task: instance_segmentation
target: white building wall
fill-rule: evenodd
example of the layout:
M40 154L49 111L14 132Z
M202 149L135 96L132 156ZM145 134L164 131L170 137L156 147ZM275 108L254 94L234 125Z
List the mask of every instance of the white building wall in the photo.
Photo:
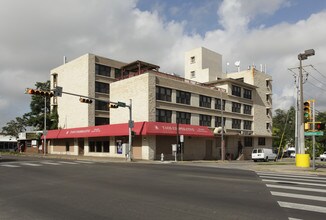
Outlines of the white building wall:
M112 83L110 86L110 101L115 102L119 101L124 102L129 105L130 101L128 100L132 99L132 118L135 122L144 121L149 121L149 117L153 117L153 113L149 114L154 110L151 110L150 112L149 103L153 101L149 98L149 91L150 87L149 80L149 74L145 73L136 77L133 77ZM122 108L120 107L115 109L110 109L110 124L127 123L129 119L129 108ZM150 92L153 93L153 91ZM155 93L154 96L155 99ZM155 109L154 112L155 115Z
M222 55L219 54L215 52L202 47L185 52L185 78L191 80L193 80L199 82L207 82L216 80L218 78L222 78ZM195 73L195 77L192 76L191 73L193 70Z
M80 57L56 68L51 70L51 74L57 74L57 86L63 87L63 91L87 96L92 96L89 91L93 91L93 85L90 89L90 84L95 85L94 81L89 79L94 77L94 70L90 70L90 59L93 59L94 55L88 54ZM79 101L79 97L63 94L62 97L57 97L59 121L58 126L60 128L66 128L83 127L93 125L92 120L94 120L93 117L88 117L94 109L94 103L89 105L89 104L82 103Z

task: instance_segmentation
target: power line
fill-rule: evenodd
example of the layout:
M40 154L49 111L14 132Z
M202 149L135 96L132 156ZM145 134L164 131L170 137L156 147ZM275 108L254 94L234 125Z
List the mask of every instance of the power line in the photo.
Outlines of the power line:
M312 65L310 65L315 71L319 73L322 77L326 78L326 76L323 74Z

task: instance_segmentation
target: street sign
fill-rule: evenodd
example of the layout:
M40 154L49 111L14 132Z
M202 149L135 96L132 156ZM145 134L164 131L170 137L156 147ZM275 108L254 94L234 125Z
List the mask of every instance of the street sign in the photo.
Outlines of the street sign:
M312 131L308 132L304 132L304 135L307 136L323 136L324 134L324 132L322 131Z

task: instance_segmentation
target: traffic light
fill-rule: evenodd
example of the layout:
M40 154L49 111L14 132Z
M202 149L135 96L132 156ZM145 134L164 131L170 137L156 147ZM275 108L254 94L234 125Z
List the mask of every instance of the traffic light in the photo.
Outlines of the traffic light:
M324 130L325 130L325 123L317 122L315 124L315 130L319 131Z
M108 105L109 108L118 108L119 107L118 104L110 103Z
M304 101L304 110L303 108L304 112L304 118L308 120L310 120L311 116L311 105L310 101L306 101L305 103Z
M27 88L25 91L26 94L35 95L39 95L48 97L52 97L54 96L54 92L50 91L48 91L33 89Z
M90 99L80 97L79 101L83 103L91 104L93 101Z

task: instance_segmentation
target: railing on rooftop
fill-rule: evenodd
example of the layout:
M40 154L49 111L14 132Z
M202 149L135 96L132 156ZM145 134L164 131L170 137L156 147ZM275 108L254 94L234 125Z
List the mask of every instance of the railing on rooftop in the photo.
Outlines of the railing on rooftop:
M117 78L118 81L140 75L146 72L154 73L155 75L164 77L180 81L194 85L201 86L207 88L213 89L219 91L226 92L226 90L222 88L220 88L205 84L206 83L200 83L192 80L186 79L182 77L175 75L170 74L157 71L149 70L142 70L139 72L129 72L129 74L127 75L122 75L121 77Z

